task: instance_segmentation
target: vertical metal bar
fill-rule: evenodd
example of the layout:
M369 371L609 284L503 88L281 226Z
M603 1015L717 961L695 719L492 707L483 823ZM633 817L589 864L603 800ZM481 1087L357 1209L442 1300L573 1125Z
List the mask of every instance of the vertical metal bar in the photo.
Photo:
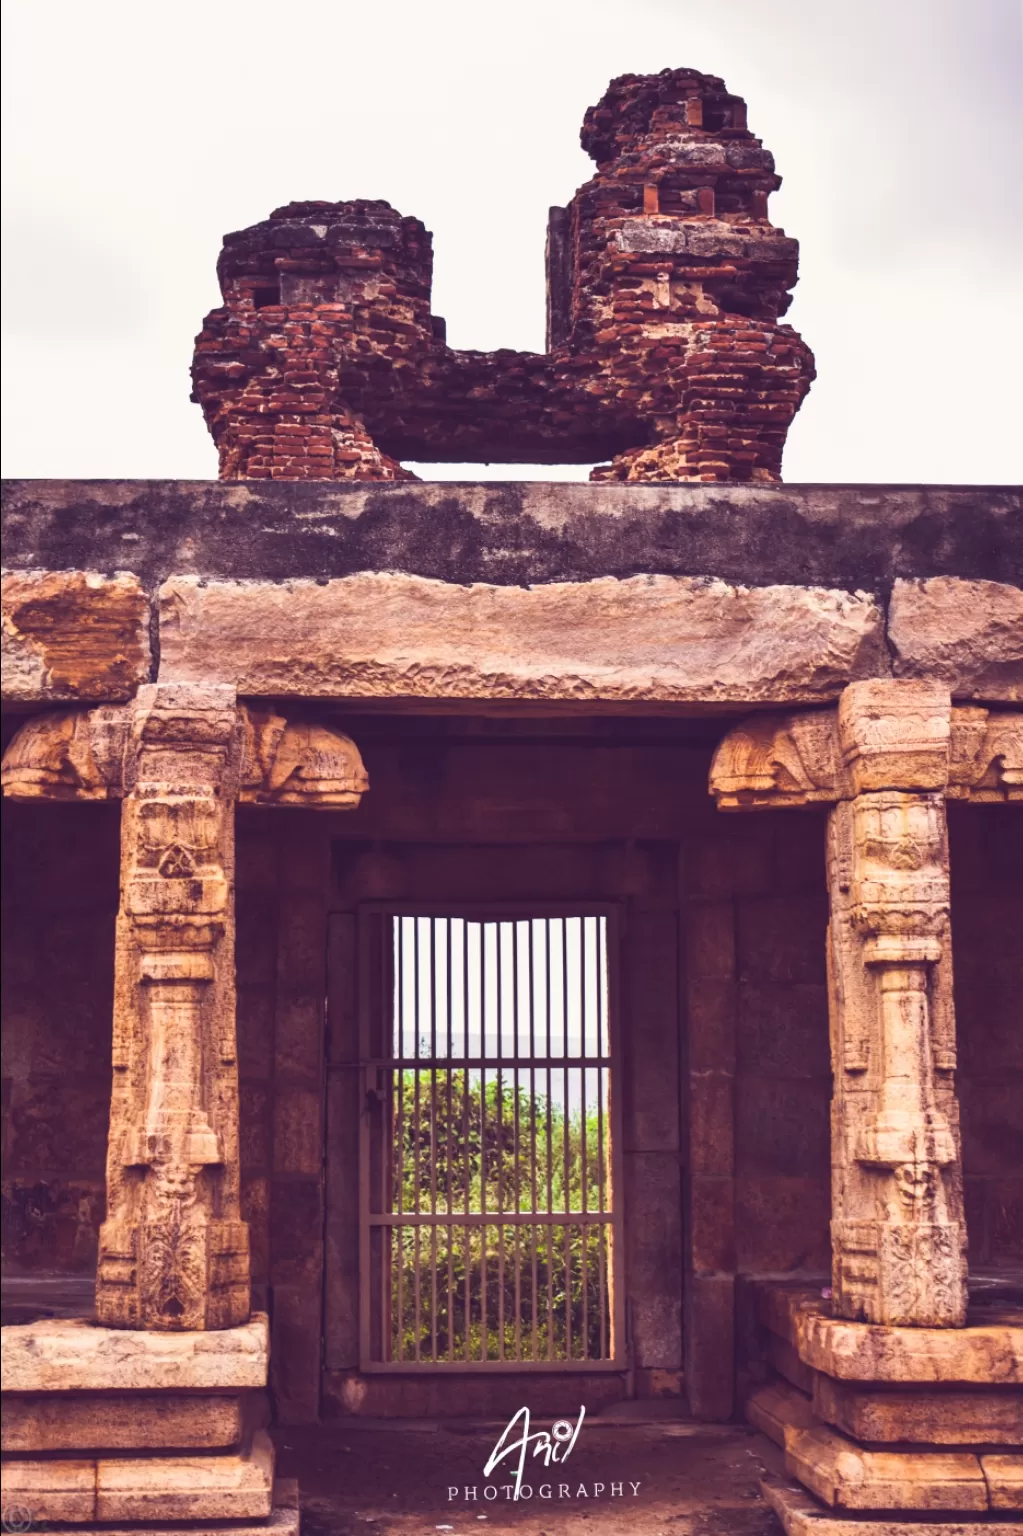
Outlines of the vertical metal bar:
M580 1175L581 1181L580 1202L583 1215L588 1211L588 1178L587 1161L588 1115L587 1069L583 1065L579 1068L580 1082ZM585 1221L581 1224L580 1235L581 1239L580 1254L582 1297L582 1358L588 1358L589 1350L588 1290L589 1286L589 1228ZM580 919L580 1041L582 1058L587 1057L588 1027L586 1008L587 994L586 985L587 927L590 920L584 916Z
M552 938L550 917L544 920L546 983L545 995L547 1040L546 1107L546 1203L547 1220L545 1226L547 1269L547 1308L548 1360L554 1359L554 1313L553 1290L554 1245L555 1229L553 1215L553 1138L552 1115L553 1065L552 1050L552 997L551 993L552 971L551 954Z
M436 918L431 915L429 931L429 961L428 978L430 985L430 1030L431 1034L430 1067L430 1180L431 1222L430 1233L431 1267L431 1357L436 1362L438 1340L437 1327L438 1317L437 1242L438 1188L437 1167L439 1148L437 1137L437 1028L436 1005L437 974L436 961Z
M514 1210L517 1217L521 1213L519 1071L517 1065L513 1071L513 1160L514 1182ZM514 1291L515 1319L514 1331L515 1341L515 1359L522 1360L521 1315L521 1229L517 1220L514 1225L515 1268ZM519 970L518 921L511 924L513 977L512 982L512 1004L514 1039L514 1057L520 1057L519 1020Z
M538 1359L538 1259L537 1248L538 1228L535 1220L538 1205L537 1166L536 1067L534 949L534 933L535 919L530 919L527 926L528 992L530 1074L530 1209L535 1219L531 1226L532 1314L531 1339L531 1360Z
M414 939L413 968L415 1044L414 1049L414 1213L418 1217L421 1211L420 1162L421 1110L421 1070L419 1065L421 988L419 918L415 916L412 920ZM421 1274L421 1229L418 1220L414 1226L414 1347L416 1363L421 1363L421 1315L422 1297Z
M404 959L405 918L399 916L392 919L392 934L397 931L395 1007L397 1015L392 1033L397 1035L396 1040L392 1038L390 1049L398 1055L398 1107L397 1126L391 1131L394 1139L394 1159L398 1193L397 1208L400 1217L404 1210L405 1139L404 1067L400 1060L404 1055L405 988ZM400 1362L404 1356L404 1309L405 1229L400 1220L395 1231L392 1227L390 1235L392 1259L397 1265L397 1357Z
M567 1064L569 1053L568 1016L569 992L568 967L568 919L566 915L562 920L562 979L563 1055L562 1064L563 1086L563 1174L565 1223L563 1237L565 1276L565 1359L572 1359L572 1325L571 1264L570 1229L568 1214L571 1208L570 1187L570 1124L569 1101L569 1070Z
M598 1208L602 1214L605 1210L605 1167L604 1118L605 1068L602 1064L597 1070L597 1114ZM607 1286L605 1244L607 1224L602 1220L598 1232L598 1280L599 1294L601 1355L607 1355L609 1348L607 1321ZM597 1022L598 1026L598 1055L603 1057L605 1053L604 1013L606 1005L605 976L605 919L602 915L598 920Z
M467 1219L470 1212L471 1164L470 1159L470 1069L467 1064L463 1068L463 1137L464 1159L464 1214ZM472 1257L471 1233L469 1223L465 1220L462 1227L465 1264L464 1283L465 1325L465 1357L467 1361L471 1359L471 1281ZM463 1058L467 1062L470 1056L469 961L469 920L463 920L463 998L464 1044Z
M480 1161L481 1165L480 1206L481 1213L485 1218L487 1211L486 1096L486 998L487 994L485 926L482 922L479 926L480 936L480 1003L481 1023L480 1028L481 1044L480 1105ZM480 1224L481 1240L481 1359L486 1361L488 1349L486 1325L487 1321L487 1225L485 1220Z
M497 1207L500 1214L504 1214L504 1154L503 1097L503 1075L502 1066L504 1046L504 978L503 955L504 924L498 921L495 925L496 943L496 978L498 1059L496 1077L496 1125L495 1142L497 1153ZM504 1360L505 1285L504 1228L503 1222L497 1227L498 1251L498 1360Z
M456 1148L457 1144L454 1131L453 1066L454 979L453 974L453 919L449 916L446 920L446 955L447 1091L447 1126L448 1130L446 1196L448 1260L447 1293L448 1361L454 1362L455 1336L454 1281L454 1227L452 1219L454 1208L454 1189L453 1185Z

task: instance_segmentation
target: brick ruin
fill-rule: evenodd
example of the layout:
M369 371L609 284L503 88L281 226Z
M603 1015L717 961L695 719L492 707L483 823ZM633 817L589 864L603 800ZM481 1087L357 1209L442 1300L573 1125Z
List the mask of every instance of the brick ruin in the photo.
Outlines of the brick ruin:
M599 463L590 478L614 481L778 481L786 432L814 377L812 354L794 329L781 323L797 280L798 246L768 219L768 197L780 184L772 156L746 127L746 105L716 77L682 69L616 79L585 117L580 141L598 169L565 208L551 208L547 242L547 351L540 354L454 350L446 345L444 320L431 313L432 238L422 223L381 201L293 202L248 229L226 236L217 267L224 305L207 316L195 346L194 394L217 445L223 479L386 481L411 478L400 462Z
M66 1523L86 1535L300 1536L292 1441L323 1420L498 1418L632 1410L720 1425L721 1444L773 1474L739 1492L733 1468L713 1489L712 1525L798 1536L1003 1536L1023 1529L1023 1169L1020 1161L1023 805L1023 496L1013 487L779 485L783 437L813 375L809 350L780 320L796 277L796 247L766 220L774 167L720 79L683 70L617 79L583 124L598 173L549 223L547 353L452 351L430 306L430 236L383 203L293 204L224 243L223 298L197 342L194 387L222 456L219 483L15 481L6 487L3 595L5 862L4 1266L14 1321L4 1329L3 1521ZM481 1166L475 1207L451 1109L458 1011L465 1106L475 1070L529 1074L533 1188L523 1197L522 1114L514 1110L514 1204L501 1157L505 1124L479 1088L480 1147L497 1146L496 1205ZM586 485L414 485L402 459L602 463ZM578 1145L578 1198L571 1183L569 1073L614 1086ZM564 1206L553 1200L552 1083L560 1058ZM543 1007L517 958L546 931ZM569 1045L569 924L578 924L577 1051ZM429 924L428 978L403 954L407 925ZM463 1224L460 1356L450 1231ZM538 1123L546 1117L547 1205L536 1196ZM547 1356L539 1352L540 1263L547 1265ZM469 926L480 931L471 1036ZM435 1242L449 1229L446 1314ZM490 1350L485 1298L496 1270L497 1322ZM555 1353L555 1284L564 1296L563 1352ZM448 1081L447 1132L438 1131L437 1076ZM560 1018L550 935L561 924ZM451 1165L464 1166L464 1211L452 1197Z

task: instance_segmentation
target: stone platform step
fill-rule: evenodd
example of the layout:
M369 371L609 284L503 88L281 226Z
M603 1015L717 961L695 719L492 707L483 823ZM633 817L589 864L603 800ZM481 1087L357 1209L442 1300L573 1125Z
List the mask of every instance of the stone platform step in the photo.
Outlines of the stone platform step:
M837 1512L824 1506L801 1486L768 1476L760 1482L765 1497L777 1516L787 1536L1023 1536L1023 1519L947 1514L870 1516L858 1513Z
M249 1454L219 1454L176 1456L30 1459L10 1458L2 1465L2 1500L5 1511L15 1508L26 1511L31 1523L61 1521L79 1527L101 1521L106 1526L122 1522L264 1521L272 1514L274 1449L268 1435L261 1430L254 1436Z
M300 1501L298 1480L278 1479L274 1486L272 1512L266 1519L237 1521L193 1521L186 1524L156 1522L141 1528L137 1525L123 1526L111 1525L76 1527L73 1536L300 1536Z
M972 1514L1023 1510L1023 1454L931 1448L868 1449L819 1421L810 1398L781 1380L752 1393L746 1404L746 1419L784 1449L786 1471L812 1492L822 1505L836 1511L882 1512L896 1510Z

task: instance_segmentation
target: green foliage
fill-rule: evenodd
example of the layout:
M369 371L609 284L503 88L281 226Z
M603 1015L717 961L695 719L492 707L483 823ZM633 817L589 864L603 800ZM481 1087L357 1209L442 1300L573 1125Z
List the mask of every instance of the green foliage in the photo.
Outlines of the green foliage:
M395 1072L393 1090L392 1211L407 1215L438 1215L442 1221L395 1228L391 1235L392 1355L403 1359L577 1359L606 1357L610 1349L609 1224L572 1222L570 1213L606 1209L610 1204L607 1116L593 1107L572 1110L523 1086L526 1073L489 1074L484 1086L478 1072ZM563 1212L567 1221L509 1221L501 1218ZM463 1218L482 1215L493 1219L469 1224Z

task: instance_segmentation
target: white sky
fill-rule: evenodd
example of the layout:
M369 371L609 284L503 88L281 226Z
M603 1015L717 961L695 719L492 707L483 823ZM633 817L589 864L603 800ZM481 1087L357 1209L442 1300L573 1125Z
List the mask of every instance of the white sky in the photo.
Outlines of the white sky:
M772 219L801 241L801 278L789 317L816 352L819 376L790 433L784 473L789 481L1004 482L1020 478L1020 144L1023 134L1021 8L1017 0L388 0L291 0L9 0L6 45L5 473L12 476L213 478L217 463L198 408L188 402L191 343L205 312L219 302L214 268L223 233L255 222L289 199L382 197L435 232L434 312L446 316L452 346L543 349L543 249L548 205L565 202L593 168L577 144L581 117L614 75L688 65L719 76L748 101L750 127L774 153L786 184L771 200ZM430 478L585 478L585 469L488 470L428 467Z

